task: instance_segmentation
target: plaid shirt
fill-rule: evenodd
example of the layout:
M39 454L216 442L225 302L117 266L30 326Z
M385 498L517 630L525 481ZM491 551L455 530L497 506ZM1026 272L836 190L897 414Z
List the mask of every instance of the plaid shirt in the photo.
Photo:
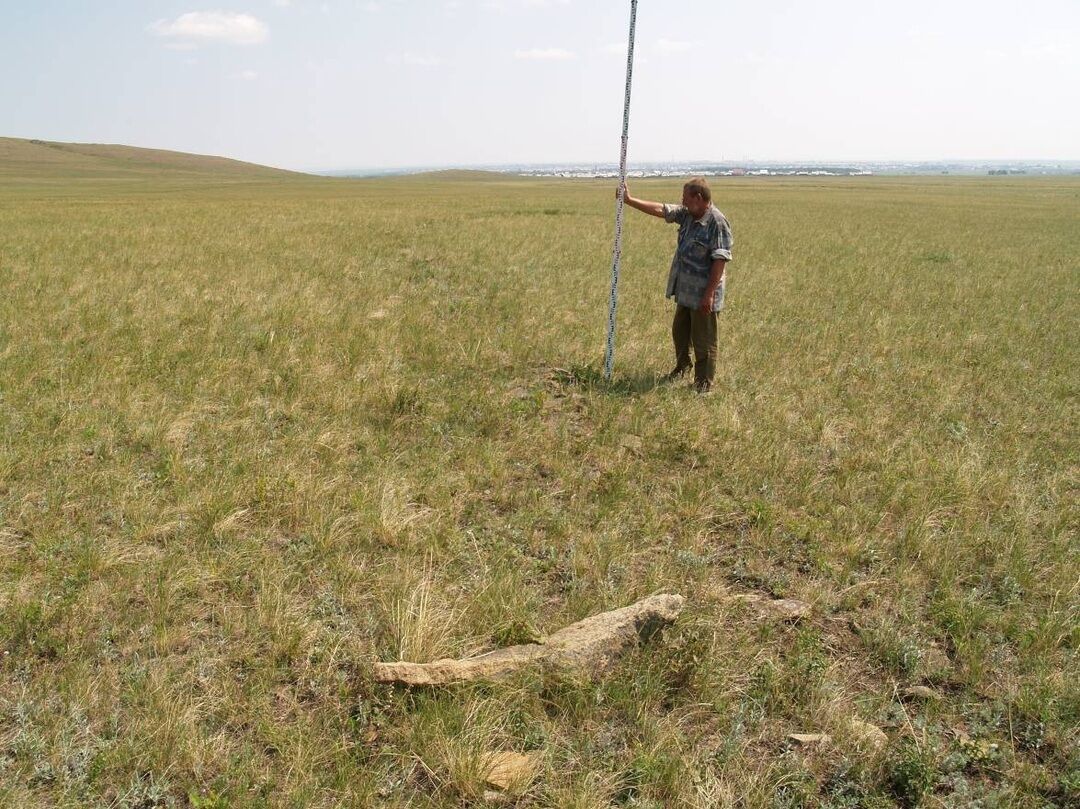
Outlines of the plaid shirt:
M732 260L731 248L734 244L731 229L726 217L712 204L700 219L694 220L685 206L664 204L663 211L665 222L679 224L678 243L669 274L666 295L675 299L678 305L696 309L700 304L711 273L712 262L717 259ZM717 312L723 309L726 273L714 294L712 304L712 311Z

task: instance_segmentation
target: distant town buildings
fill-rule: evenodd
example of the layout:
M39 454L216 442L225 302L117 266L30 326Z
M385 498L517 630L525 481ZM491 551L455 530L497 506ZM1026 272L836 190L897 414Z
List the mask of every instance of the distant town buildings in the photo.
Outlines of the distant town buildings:
M655 178L676 178L694 175L708 177L783 176L871 176L875 172L866 167L832 167L780 166L762 167L681 165L677 166L653 166L627 171L628 179ZM620 173L612 167L581 166L543 167L524 167L514 172L525 177L552 177L582 179L617 179Z

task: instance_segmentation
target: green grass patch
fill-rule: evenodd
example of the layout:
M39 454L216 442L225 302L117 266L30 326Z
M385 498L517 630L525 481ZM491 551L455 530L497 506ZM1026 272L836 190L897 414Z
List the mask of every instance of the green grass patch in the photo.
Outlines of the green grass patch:
M626 226L614 383L602 379L613 193L609 184L447 174L395 180L347 181L152 170L100 174L116 154L48 151L53 168L20 169L0 193L0 804L15 806L463 806L484 799L484 767L492 751L542 752L540 773L515 799L521 807L1068 806L1077 800L1077 463L1079 187L1072 178L1003 180L877 178L716 182L716 198L736 232L716 389L708 398L658 378L672 366L665 282L675 231L632 213ZM660 590L688 597L681 621L596 680L535 674L496 684L407 695L371 682L370 661L467 655L542 638L571 622ZM736 592L806 600L814 610L795 626L728 597ZM882 727L890 741L879 752L851 731L851 717ZM677 181L635 185L643 197L677 199ZM793 747L788 733L829 733L832 745ZM912 686L933 688L933 701L905 696Z

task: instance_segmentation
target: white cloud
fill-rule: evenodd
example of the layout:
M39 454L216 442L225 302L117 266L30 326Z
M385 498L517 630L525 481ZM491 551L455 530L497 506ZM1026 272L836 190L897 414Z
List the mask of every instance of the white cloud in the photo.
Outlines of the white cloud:
M149 26L149 30L156 35L171 40L170 47L194 47L201 44L217 42L229 44L246 45L257 44L266 40L269 34L267 25L251 15L217 11L196 12L182 14L174 20L159 20Z
M575 59L575 54L567 50L560 48L534 48L526 50L515 50L514 55L514 59L525 60L548 61L565 61Z
M236 78L248 81L252 81L258 78L259 74L256 70L247 69L235 74Z
M368 0L370 1L363 4L362 8L366 11L374 13L382 10L382 4L373 0Z
M655 51L662 54L677 54L689 52L694 46L693 42L673 40L662 38L655 43L654 48Z
M403 65L417 67L423 67L427 68L440 66L444 64L443 59L433 54L419 53L411 51L389 55L385 58L387 63L392 65L399 66Z
M424 67L435 67L442 64L442 60L435 56L410 52L406 52L401 57L401 63L405 65Z

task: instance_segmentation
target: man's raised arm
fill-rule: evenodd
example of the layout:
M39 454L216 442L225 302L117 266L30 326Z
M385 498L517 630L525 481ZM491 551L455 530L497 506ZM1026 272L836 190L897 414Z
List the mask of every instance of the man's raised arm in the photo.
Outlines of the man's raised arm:
M624 202L628 205L650 215L660 218L664 217L663 207L662 203L638 199L631 196L629 190L628 186L623 184L624 196Z

